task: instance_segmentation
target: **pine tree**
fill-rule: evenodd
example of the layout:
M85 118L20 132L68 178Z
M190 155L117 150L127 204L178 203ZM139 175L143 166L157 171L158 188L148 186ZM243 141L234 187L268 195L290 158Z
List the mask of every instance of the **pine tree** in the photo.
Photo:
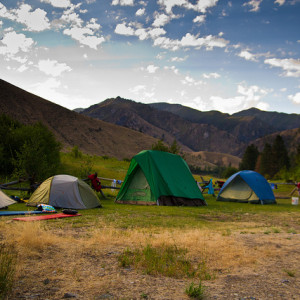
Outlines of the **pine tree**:
M272 177L272 172L273 174L272 167L272 148L270 144L268 143L266 143L260 157L260 162L259 173L266 177Z
M290 166L290 163L288 153L284 143L283 138L279 135L277 135L273 143L272 148L272 153L274 169L273 172L274 172L273 176L281 170L284 169L288 170Z
M257 148L254 144L250 144L246 149L239 167L240 170L254 170L256 165L257 160L259 155L259 152Z

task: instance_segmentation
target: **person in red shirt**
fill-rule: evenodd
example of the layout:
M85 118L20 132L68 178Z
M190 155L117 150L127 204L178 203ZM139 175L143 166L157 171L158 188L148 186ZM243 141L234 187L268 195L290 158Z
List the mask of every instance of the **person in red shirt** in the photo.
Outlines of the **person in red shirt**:
M91 181L91 183L92 187L95 191L100 192L101 188L101 183L98 177L97 176L97 172L94 174L88 175L88 177Z
M300 197L300 182L298 182L297 185L298 194Z

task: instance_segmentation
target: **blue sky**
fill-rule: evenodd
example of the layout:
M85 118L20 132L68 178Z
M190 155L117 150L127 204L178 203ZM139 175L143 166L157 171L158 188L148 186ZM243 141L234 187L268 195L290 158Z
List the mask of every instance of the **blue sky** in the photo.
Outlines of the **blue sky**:
M42 0L0 1L0 78L51 101L70 109L81 107L85 108L109 98L118 96L139 102L148 103L158 102L179 103L202 111L217 110L228 113L232 113L253 107L264 110L300 114L300 0L242 0L238 1L212 0L158 0L148 1L126 0Z

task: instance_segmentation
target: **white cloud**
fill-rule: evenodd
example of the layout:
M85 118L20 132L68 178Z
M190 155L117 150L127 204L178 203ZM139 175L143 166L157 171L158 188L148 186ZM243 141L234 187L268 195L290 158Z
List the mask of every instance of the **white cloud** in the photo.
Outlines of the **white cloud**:
M201 1L197 1L199 2L195 5L196 10L201 12L204 13L206 12L208 8L213 7L217 4L218 0L205 0Z
M198 16L195 18L193 20L194 23L203 23L205 20L206 16L205 15L201 15L199 16Z
M136 16L141 16L145 14L145 8L141 8L136 11Z
M141 40L145 40L145 39L149 38L149 35L147 31L145 30L147 29L142 28L141 29L137 29L134 34Z
M216 37L211 35L204 37L199 38L196 36L192 35L188 33L180 40L172 40L168 38L164 37L159 37L154 40L154 46L158 46L164 49L169 49L174 51L179 49L180 48L191 47L195 47L196 49L200 49L200 48L205 46L206 50L211 50L215 47L219 47L221 48L226 47L226 46L229 42L226 40L222 38Z
M138 94L140 92L145 90L146 88L146 86L144 85L138 85L134 87L129 89L130 92L134 94Z
M285 0L277 0L273 3L278 4L281 6L285 3Z
M129 6L133 6L134 4L134 0L113 0L112 3L112 5L116 6L114 5Z
M181 40L180 42L181 46L186 47L184 46L190 47L188 46L197 47L201 47L203 46L210 50L211 48L216 47L222 47L220 48L227 47L225 46L229 43L225 39L216 37L211 35L209 35L205 37L197 38L198 37L192 35L189 33L187 33Z
M173 62L182 62L187 60L188 56L186 56L182 58L180 57L172 57L170 60Z
M37 65L38 69L48 75L50 75L56 77L61 75L62 73L67 71L68 72L72 70L67 64L63 63L58 63L57 61L48 59L46 60L40 60Z
M28 38L23 34L19 34L13 31L5 34L3 38L0 42L0 54L4 55L8 55L11 58L15 55L20 52L29 52L34 45L35 44L33 40L34 39Z
M300 104L300 92L299 92L294 95L289 95L288 98L294 102L296 104Z
M213 78L216 79L221 77L221 75L217 73L213 72L215 73L211 73L207 74L205 73L204 72L203 77L207 79Z
M39 8L33 11L31 6L27 4L22 4L19 9L12 10L12 11L16 17L16 21L27 26L27 29L31 31L42 31L50 28L50 25L49 20L46 16L47 12Z
M226 98L219 96L211 96L210 99L214 107L219 110L225 112L232 113L254 107L265 110L269 109L269 104L261 100L269 91L262 89L255 85L249 87L239 84L237 90L238 95L230 98Z
M16 70L21 73L27 70L29 68L25 65L22 65Z
M174 74L178 75L179 74L179 70L174 66L170 66L172 67L164 67L165 70L171 70Z
M70 0L39 0L42 2L48 3L52 5L53 7L62 8L66 8L70 6L71 4Z
M66 10L68 11L64 11L64 12L60 19L63 23L70 24L72 24L74 26L82 27L83 21L78 14L71 10Z
M8 10L7 9L0 1L0 17L6 18L11 20L15 20L16 18L14 14L13 14Z
M185 0L159 0L158 3L159 5L164 6L167 13L170 14L172 12L172 8L175 6L182 6L187 5L187 1Z
M115 33L122 35L131 36L135 34L135 30L132 27L128 26L124 23L120 24L117 24L116 28L115 29Z
M164 29L160 28L155 28L148 31L148 32L150 36L154 39L162 35L166 34L166 31Z
M160 68L158 66L150 65L148 65L146 69L148 73L154 73Z
M268 64L274 67L278 67L283 69L285 71L282 75L286 77L300 77L300 59L279 59L274 58L270 59L266 59L263 63Z
M246 50L242 50L238 55L238 56L247 60L253 61L257 61L257 60L254 54L253 54Z
M177 6L179 7L183 7L187 9L194 10L199 12L206 13L207 9L212 7L216 5L218 1L219 0L205 0L197 1L197 3L193 5L189 1L185 0L159 0L158 3L165 8L165 10L168 14L172 13L172 11L173 7Z
M62 32L66 35L70 36L74 39L78 41L82 44L88 46L93 49L97 50L98 46L105 41L104 37L93 36L94 32L94 31L89 28L72 27L71 29L66 29Z
M162 27L168 23L170 19L171 18L164 14L160 14L155 16L155 19L152 25L155 27Z
M188 75L184 77L181 81L182 84L185 85L190 86L190 87L192 86L196 86L201 85L204 83L201 81L195 80L194 78Z
M253 8L250 9L251 12L255 12L259 11L261 2L263 1L261 0L252 0L244 4L243 5L243 6L247 6L247 5Z

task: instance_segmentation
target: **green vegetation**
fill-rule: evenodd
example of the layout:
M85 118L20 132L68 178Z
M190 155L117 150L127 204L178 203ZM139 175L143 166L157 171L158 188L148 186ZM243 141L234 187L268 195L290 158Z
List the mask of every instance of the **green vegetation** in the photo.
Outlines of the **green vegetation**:
M163 140L158 140L157 143L153 144L152 146L152 150L162 151L165 152L169 152L174 154L181 155L183 158L183 154L181 150L181 149L176 140L174 140L170 146L166 145Z
M239 167L240 170L255 170L256 164L259 154L259 152L256 146L252 144L246 148L246 149Z
M284 270L287 274L287 275L291 277L295 277L295 271L289 270Z
M204 295L205 287L203 286L201 280L197 287L193 282L190 284L188 288L186 288L186 293L189 297L200 300L204 299Z
M196 266L193 266L192 262L186 257L188 250L183 248L179 248L175 245L163 245L159 247L155 247L149 244L142 249L137 249L133 250L127 249L118 257L120 265L125 268L132 266L142 270L145 274L154 275L161 275L169 277L178 278L188 277L191 278L209 279L212 277L208 271L204 260Z
M0 146L0 166L1 164L0 174L5 175L10 175L13 173L18 177L32 178L32 181L39 180L43 180L55 174L60 166L60 154L61 145L55 139L54 135L47 127L40 123L37 123L33 125L24 125L17 122L4 115L0 115L0 131L1 135Z
M268 143L265 144L262 152L260 153L255 145L251 144L246 149L239 167L240 170L254 170L258 172L264 176L268 179L281 178L279 179L291 180L289 179L299 180L300 171L300 146L299 144L297 153L290 158L289 156L282 137L279 135L277 135L274 140L272 144ZM293 163L293 168L290 168L291 164L291 159Z

